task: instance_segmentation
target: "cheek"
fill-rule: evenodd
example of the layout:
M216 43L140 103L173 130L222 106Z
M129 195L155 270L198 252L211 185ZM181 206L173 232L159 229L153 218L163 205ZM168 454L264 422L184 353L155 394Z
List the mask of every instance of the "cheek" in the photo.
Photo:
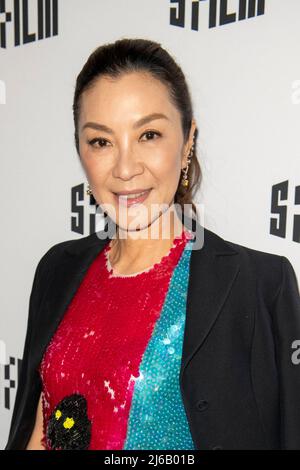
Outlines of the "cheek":
M101 158L94 158L90 155L86 155L86 158L83 159L84 167L86 174L90 181L94 182L95 183L99 183L107 181L107 176L111 170L108 166L103 160L101 162Z
M181 165L180 156L175 153L171 154L167 152L158 159L153 160L152 165L153 172L156 176L158 180L164 182L168 182L168 184L172 184L172 183L176 184L180 174L181 169Z

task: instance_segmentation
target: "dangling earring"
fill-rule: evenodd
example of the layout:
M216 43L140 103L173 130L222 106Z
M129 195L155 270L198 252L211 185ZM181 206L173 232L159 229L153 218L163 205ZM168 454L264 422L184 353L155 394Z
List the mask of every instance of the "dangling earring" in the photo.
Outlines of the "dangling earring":
M89 183L86 191L87 196L88 195L92 195L92 192L90 188L90 187Z
M183 169L183 177L181 183L183 187L187 188L189 184L189 181L187 175L190 162L193 155L194 145L195 134L194 136L193 134L193 143L191 148L190 153L188 157L187 164L186 168Z

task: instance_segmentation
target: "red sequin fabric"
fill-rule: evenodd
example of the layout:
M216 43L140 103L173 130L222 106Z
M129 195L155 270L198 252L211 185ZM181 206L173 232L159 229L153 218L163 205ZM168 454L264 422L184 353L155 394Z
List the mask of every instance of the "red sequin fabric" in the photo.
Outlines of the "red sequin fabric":
M67 309L44 354L39 370L43 387L43 408L44 430L43 445L48 450L75 448L76 449L106 450L122 449L126 438L128 419L135 381L139 375L139 366L163 305L173 271L179 260L186 243L193 235L185 228L180 235L174 238L173 245L165 256L150 268L135 274L121 275L113 272L109 259L110 242L93 261Z

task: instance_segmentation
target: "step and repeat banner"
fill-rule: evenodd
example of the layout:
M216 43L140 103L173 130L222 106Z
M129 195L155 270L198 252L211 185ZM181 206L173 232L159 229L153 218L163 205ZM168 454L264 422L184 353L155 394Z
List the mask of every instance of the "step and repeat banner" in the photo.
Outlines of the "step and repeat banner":
M90 53L99 45L125 37L140 37L157 41L173 55L184 71L190 88L199 132L197 150L203 176L201 186L195 197L195 202L202 205L204 225L226 239L252 248L289 257L300 280L300 4L299 0L65 0L0 0L0 78L1 262L0 397L0 448L6 444L21 364L27 321L29 298L35 269L40 258L54 244L64 240L81 238L95 231L95 201L86 194L87 181L74 148L72 103L76 77Z

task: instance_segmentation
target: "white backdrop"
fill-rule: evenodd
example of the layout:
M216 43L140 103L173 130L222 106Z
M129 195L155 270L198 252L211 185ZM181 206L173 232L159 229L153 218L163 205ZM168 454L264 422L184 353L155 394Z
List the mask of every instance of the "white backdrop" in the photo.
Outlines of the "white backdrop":
M203 174L202 187L195 200L203 204L205 211L204 225L228 240L260 250L288 256L300 280L300 60L300 0L245 0L246 7L264 8L264 13L239 21L239 0L217 0L217 19L215 27L209 27L209 10L214 1L126 0L28 0L28 32L15 22L14 1L0 0L0 82L1 248L0 399L0 448L5 447L17 385L18 361L22 356L28 311L29 297L36 265L43 254L55 243L88 235L90 231L89 216L95 209L84 194L84 200L78 203L84 210L82 230L72 231L71 194L86 187L86 179L80 166L73 141L72 101L76 77L88 56L98 45L124 37L141 37L159 41L176 59L182 67L191 89L199 132L197 151ZM236 21L220 24L219 12L227 8L227 14L236 13ZM41 15L40 4L44 4L44 14L50 8L50 30L44 17L44 32L38 19ZM176 18L185 10L185 22L181 26L170 23L171 8ZM25 2L20 1L20 25L26 13ZM51 16L57 5L57 31ZM275 230L270 230L271 219L275 219ZM194 5L194 23L191 28L192 9ZM271 207L272 193L274 205L273 214Z

